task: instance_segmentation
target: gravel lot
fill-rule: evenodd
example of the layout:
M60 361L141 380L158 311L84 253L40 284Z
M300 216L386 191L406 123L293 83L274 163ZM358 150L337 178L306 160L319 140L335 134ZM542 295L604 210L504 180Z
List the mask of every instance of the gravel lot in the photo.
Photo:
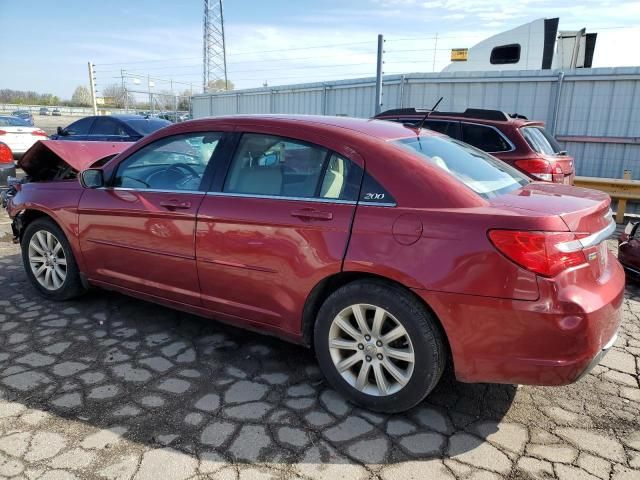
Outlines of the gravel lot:
M640 479L640 289L633 285L628 288L620 340L598 368L579 383L561 388L461 384L447 376L427 401L403 415L384 416L354 408L326 386L310 352L284 342L235 329L113 293L93 291L78 301L59 304L43 301L27 284L17 246L9 242L7 217L2 212L0 222L0 478L59 479L177 479L200 478L230 479L295 478L361 479L490 479L495 478Z

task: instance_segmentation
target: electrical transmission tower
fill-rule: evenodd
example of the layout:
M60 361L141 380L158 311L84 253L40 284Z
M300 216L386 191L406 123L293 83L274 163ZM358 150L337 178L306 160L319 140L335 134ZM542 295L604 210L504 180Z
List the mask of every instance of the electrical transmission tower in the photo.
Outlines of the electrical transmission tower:
M203 91L206 92L210 81L223 80L225 90L228 90L228 83L226 67L226 56L222 0L204 0L203 50Z

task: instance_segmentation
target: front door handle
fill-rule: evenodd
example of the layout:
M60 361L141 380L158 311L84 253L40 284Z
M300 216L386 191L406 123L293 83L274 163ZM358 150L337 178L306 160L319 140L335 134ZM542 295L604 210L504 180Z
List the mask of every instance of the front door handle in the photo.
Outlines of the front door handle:
M160 204L161 206L170 210L183 209L187 209L191 208L191 203L186 201L182 202L181 202L177 200L170 200L168 201L161 201Z
M295 210L291 212L291 216L303 219L310 220L322 220L327 221L333 219L333 215L331 212L321 211L313 209L301 209L299 210Z

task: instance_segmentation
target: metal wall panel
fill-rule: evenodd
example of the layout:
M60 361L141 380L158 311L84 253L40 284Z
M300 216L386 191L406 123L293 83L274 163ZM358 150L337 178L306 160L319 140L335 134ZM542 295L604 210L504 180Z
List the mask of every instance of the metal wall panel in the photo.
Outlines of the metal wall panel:
M624 169L630 169L634 178L640 179L640 146L634 138L640 137L640 67L583 69L565 72L561 82L561 72L549 70L529 71L433 73L416 73L386 76L383 85L383 109L406 107L430 108L442 96L440 110L461 111L469 107L496 109L525 115L529 118L545 121L549 129L553 129L557 101L556 136L625 137L629 143L569 142L563 145L576 159L576 168L578 175L620 178ZM344 115L368 118L375 112L375 78L357 79L263 88L193 96L193 118L215 115L242 113L283 113Z

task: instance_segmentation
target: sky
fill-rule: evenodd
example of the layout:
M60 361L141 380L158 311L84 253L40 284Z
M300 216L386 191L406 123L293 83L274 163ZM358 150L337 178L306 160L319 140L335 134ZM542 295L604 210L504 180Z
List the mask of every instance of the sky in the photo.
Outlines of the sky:
M379 32L385 36L385 74L439 71L449 63L450 49L468 47L489 36L539 18L560 17L560 30L586 29L599 32L593 66L640 66L640 1L563 0L299 0L225 0L224 7L228 75L238 88L299 83L337 79L375 76L376 39ZM157 91L172 89L180 92L191 89L196 93L202 89L202 32L203 0L112 0L108 2L80 0L0 0L0 87L49 93L68 100L78 85L88 85L87 62L95 64L98 91L113 82L122 83L121 69L129 89L147 89L133 83L134 75L155 77L153 88Z

